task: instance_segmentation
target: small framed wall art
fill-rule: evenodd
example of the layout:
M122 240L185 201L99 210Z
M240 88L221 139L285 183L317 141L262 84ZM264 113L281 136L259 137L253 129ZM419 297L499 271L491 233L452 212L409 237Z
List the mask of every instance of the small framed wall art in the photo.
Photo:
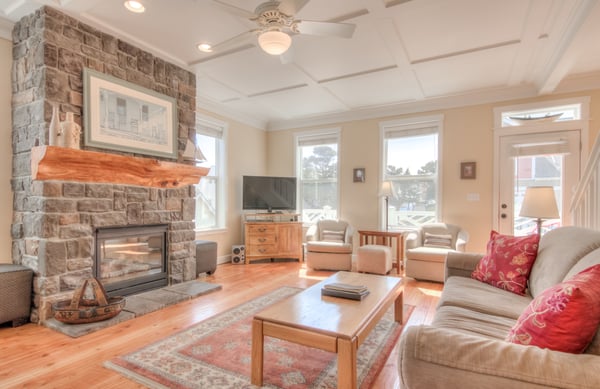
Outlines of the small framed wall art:
M356 168L354 169L353 170L353 182L357 182L364 183L365 181L365 168Z
M460 177L462 179L476 179L476 162L462 162L460 165L460 172L461 170Z

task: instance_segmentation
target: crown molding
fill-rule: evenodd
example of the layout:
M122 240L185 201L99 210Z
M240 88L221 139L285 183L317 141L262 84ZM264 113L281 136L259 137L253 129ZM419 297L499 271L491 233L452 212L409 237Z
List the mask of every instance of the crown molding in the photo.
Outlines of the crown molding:
M422 100L354 110L345 112L294 120L276 121L269 122L266 130L271 131L294 129L313 126L328 125L336 123L377 118L381 118L406 114L417 113L462 107L509 100L534 97L538 95L537 91L532 85L507 88L500 88L488 90L477 91L470 93Z

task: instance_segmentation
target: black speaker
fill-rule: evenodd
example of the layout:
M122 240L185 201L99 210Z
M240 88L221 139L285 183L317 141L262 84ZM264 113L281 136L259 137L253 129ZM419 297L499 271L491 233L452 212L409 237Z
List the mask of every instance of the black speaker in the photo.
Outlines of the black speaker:
M232 253L231 262L234 264L244 264L245 262L245 246L243 245L233 245L232 248Z

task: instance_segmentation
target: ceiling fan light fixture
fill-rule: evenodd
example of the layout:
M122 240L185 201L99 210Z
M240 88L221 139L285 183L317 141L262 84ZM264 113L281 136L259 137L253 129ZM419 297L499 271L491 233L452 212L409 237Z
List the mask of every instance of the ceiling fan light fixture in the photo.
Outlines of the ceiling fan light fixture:
M142 13L146 10L145 9L144 5L139 1L131 0L129 0L124 2L124 6L130 11L136 13Z
M212 45L208 43L201 43L197 45L198 50L209 53L212 52Z
M272 30L261 33L258 37L258 42L260 47L267 53L271 55L278 55L282 54L288 50L291 45L292 40L290 36L283 32L276 30Z

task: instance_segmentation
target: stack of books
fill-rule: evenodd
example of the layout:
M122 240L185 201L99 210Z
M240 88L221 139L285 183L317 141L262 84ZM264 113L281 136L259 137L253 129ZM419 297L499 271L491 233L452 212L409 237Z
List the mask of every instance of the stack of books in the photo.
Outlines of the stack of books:
M338 297L356 300L361 300L370 293L367 287L362 285L356 285L341 283L331 283L325 285L321 290L321 294L325 296L329 296Z

